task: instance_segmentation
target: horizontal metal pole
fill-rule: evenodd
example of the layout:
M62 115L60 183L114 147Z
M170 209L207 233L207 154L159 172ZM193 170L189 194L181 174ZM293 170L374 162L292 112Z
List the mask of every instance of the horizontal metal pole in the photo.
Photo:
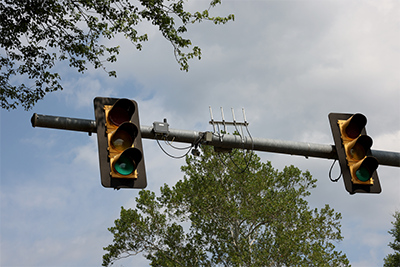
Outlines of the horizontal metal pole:
M206 143L210 145L223 148L240 148L249 150L269 152L284 154L330 159L338 159L336 149L334 145L317 144L313 143L279 140L263 138L252 138L246 137L242 139L236 135L224 135L220 139L217 135L213 135L212 141ZM166 140L187 143L194 143L198 139L201 132L185 130L169 129L169 134L166 138ZM380 165L400 167L400 153L387 151L371 150L372 156L376 157ZM158 139L161 137L156 137L153 131L153 127L145 126L141 126L142 137L150 139Z
M227 135L227 134L220 137L217 135L213 135L212 140L206 144L222 148L238 148L250 150L270 152L281 153L285 154L298 155L331 159L337 159L335 147L331 145L324 145L308 143L287 141L262 138L252 138L246 137L242 139L237 135ZM166 140L187 143L193 143L198 139L201 132L185 130L169 129L169 134L166 138ZM152 131L153 127L141 126L142 137L152 139L160 139L160 137L156 137Z
M57 116L43 115L34 113L31 118L31 122L33 127L40 127L56 129L87 132L89 134L97 132L96 128L96 124L94 120L81 119L75 118L63 117Z
M248 137L242 138L236 135L217 135L213 134L211 141L205 143L209 145L221 148L240 148L249 150L269 152L320 158L333 159L337 159L337 153L334 145L315 144L313 143L278 140L263 138L250 138ZM96 125L94 120L90 120L53 116L35 114L31 117L32 127L42 127L86 132L91 133L96 133ZM169 135L163 138L173 141L193 144L197 142L204 132L193 131L189 130L169 129ZM380 165L400 167L400 153L387 151L371 150L372 156L376 157ZM160 136L156 136L151 126L145 126L141 125L140 127L142 138L151 139L160 139Z

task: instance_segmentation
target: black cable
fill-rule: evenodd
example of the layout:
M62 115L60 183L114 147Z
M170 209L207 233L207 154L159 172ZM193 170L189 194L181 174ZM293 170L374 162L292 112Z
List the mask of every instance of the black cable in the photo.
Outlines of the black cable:
M190 149L192 146L191 144L190 146L181 148L182 147L177 147L173 145L172 144L172 143L165 139L164 138L164 142L168 145L175 149L180 150ZM173 140L172 141L173 143Z
M186 156L188 156L186 155L190 152L190 148L193 146L191 146L185 154L181 156L174 156L165 151L159 142L159 141L157 138L156 140L160 148L164 153L172 158L176 159L180 159Z
M229 154L230 158L233 164L240 170L242 171L240 172L233 171L236 173L242 173L247 169L242 169L238 166L237 165L232 158L230 152ZM222 139L225 133L221 134L223 135L221 137L219 124L217 124L218 130L218 134L213 133L213 134L218 136L220 140L221 142L222 140L220 139ZM221 163L227 168L229 167L225 164L225 161L224 163L218 154L217 155L217 156Z
M339 177L335 179L332 179L331 177L331 173L334 165L337 160L335 159L333 163L330 168L329 173L329 177L332 182L338 182L338 181L340 178L342 174L341 172L339 176Z
M229 155L231 162L235 165L238 170L241 170L238 172L234 171L234 172L239 174L244 173L247 169L249 165L247 161L246 163L246 167L244 169L240 168L232 158L231 153L229 153ZM244 159L245 161L245 157L244 155Z
M184 155L180 156L174 156L170 154L163 148L159 142L159 141L156 137L156 140L160 148L164 153L172 158L176 159L180 159L187 156L189 152L190 152L192 147L197 146L199 146L198 145L202 139L204 137L205 133L202 133L201 137L200 134L197 139L194 142L194 143L187 147L183 148L176 147L171 144L168 140L167 141L164 135L164 142L165 142L173 148L179 150L181 150L188 149L188 150Z
M252 143L251 148L251 152L249 162L251 161L253 155L254 147L254 142L249 130L248 129L247 125L245 125L246 129L247 132L251 140L251 145Z
M234 161L230 154L230 158L232 162L241 172L239 173L244 173L248 168L253 155L254 148L254 144L253 139L248 129L247 125L244 126L246 126L246 130L251 140L252 146L252 147L249 160L246 159L245 153L244 142L242 142L243 144L243 156L244 160L246 163L246 167L243 169L240 168ZM235 123L235 127L236 131L242 140L243 140L243 138L241 134L240 134L238 129Z
M219 160L225 167L226 168L228 169L229 168L221 158L219 154L220 153L216 153L216 155Z
M247 124L246 126L246 130L251 140L252 145L251 152L249 160L247 160L245 155L243 155L244 159L244 160L246 163L246 167L243 169L239 167L233 159L230 153L229 154L230 159L233 164L235 165L238 170L240 170L239 172L235 171L233 172L240 174L245 172L248 168L253 155L254 148L254 144L253 139L248 129ZM218 133L213 132L215 133L212 134L220 138L220 142L223 137L225 133L224 132L221 136L219 124L217 124L218 129ZM235 125L235 129L237 133L237 135L239 135L242 141L243 141L243 138L238 129L236 123ZM228 167L224 161L223 163L223 161L219 155L217 153L217 156L221 163L227 168L229 168ZM243 143L243 151L245 151L244 144L244 142L241 143ZM242 153L245 154L245 152Z

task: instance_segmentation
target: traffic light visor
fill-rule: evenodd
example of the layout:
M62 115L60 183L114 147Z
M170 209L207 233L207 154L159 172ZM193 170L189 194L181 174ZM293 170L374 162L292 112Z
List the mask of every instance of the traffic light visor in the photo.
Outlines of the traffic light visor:
M129 122L130 121L132 116L135 112L135 107L134 103L130 100L126 99L119 99L119 100L115 102L108 114L108 118L110 122L117 126L118 126L125 122Z
M347 144L345 144L345 149L346 153L349 158L349 160L355 160L357 161L363 159L366 155L366 151L368 151L372 145L373 141L372 140L369 136L365 135L362 135Z
M366 167L362 166L356 171L356 175L359 180L365 182L369 180L372 175L372 173L370 173L370 172Z
M136 170L139 163L142 159L142 155L141 151L135 148L128 148L113 161L113 168L120 174L126 176L124 175L129 175L135 171Z
M379 164L376 158L374 157L368 156L363 160L351 167L352 175L362 182L366 182L371 179L373 174L376 169L377 169Z
M133 124L129 122L125 122L113 133L110 139L110 145L117 150L122 152L123 151L128 148L132 147L134 141L138 134L138 128Z
M136 168L136 164L132 161L131 162L130 158L124 155L121 155L114 165L115 170L120 174L123 175L128 175L132 173Z
M367 121L366 117L362 114L359 113L355 114L347 120L346 120L342 126L342 128L347 136L348 137L352 139L356 138L360 135L362 130L365 126L367 122Z

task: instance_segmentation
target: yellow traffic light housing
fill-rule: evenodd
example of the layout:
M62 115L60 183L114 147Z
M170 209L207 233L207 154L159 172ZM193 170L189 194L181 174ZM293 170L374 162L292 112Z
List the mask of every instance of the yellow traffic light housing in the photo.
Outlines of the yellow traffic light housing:
M145 188L147 185L142 146L138 111L138 107L135 101L127 99L104 98L98 97L94 99L96 122L99 152L101 179L102 186L116 189L123 188Z
M371 156L371 148L373 141L366 133L365 127L367 122L366 117L362 114L354 114L330 113L329 118L334 139L336 149L346 189L350 194L359 193L380 193L381 189L378 176L376 170L379 165L377 159Z

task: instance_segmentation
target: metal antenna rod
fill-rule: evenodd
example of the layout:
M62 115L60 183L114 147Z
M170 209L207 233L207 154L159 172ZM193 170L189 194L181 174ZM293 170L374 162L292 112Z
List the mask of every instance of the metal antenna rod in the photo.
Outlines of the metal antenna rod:
M246 128L247 130L247 124L246 120L245 111L243 107L242 109L244 124L244 125ZM242 136L243 134L243 125L241 125L241 126Z
M224 107L220 107L221 115L222 121L225 121L224 117L223 108Z
M221 108L220 106L221 111L222 121L224 127L224 131L226 134L227 131L225 121L223 110L222 106Z
M211 119L210 123L211 122L213 126L214 134L216 131L215 124L213 118L212 110L211 106L209 106L209 110Z
M235 114L234 115L234 110L232 107L231 110L232 114L233 122L236 123Z
M234 110L235 109L231 108L232 117L234 126L235 127L235 131L237 131L236 119L235 118ZM239 131L238 134L240 134Z

